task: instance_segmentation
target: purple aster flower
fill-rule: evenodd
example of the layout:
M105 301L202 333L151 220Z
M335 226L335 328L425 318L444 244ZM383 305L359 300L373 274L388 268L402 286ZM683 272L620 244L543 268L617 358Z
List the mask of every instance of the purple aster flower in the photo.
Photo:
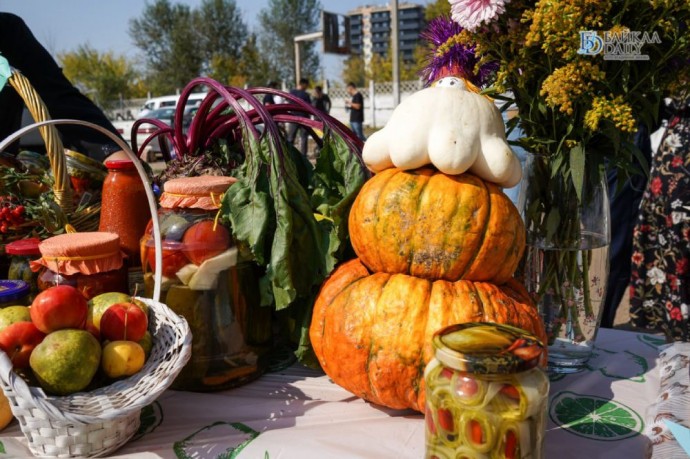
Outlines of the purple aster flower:
M427 57L427 65L422 69L421 74L426 86L445 76L456 75L461 77L480 87L486 84L491 74L498 69L498 63L494 62L483 65L478 69L478 73L474 73L478 61L474 47L468 47L460 43L458 38L463 29L460 25L449 18L441 16L431 20L425 30L421 33L421 37L431 45L431 51Z

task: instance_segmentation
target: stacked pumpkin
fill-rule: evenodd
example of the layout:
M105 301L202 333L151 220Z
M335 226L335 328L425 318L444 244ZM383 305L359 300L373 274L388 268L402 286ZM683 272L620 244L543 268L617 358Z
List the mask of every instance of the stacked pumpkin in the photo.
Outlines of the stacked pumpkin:
M424 368L433 356L430 340L436 331L450 324L482 321L508 324L525 329L545 340L543 323L524 287L512 278L524 250L525 229L517 209L495 182L506 184L521 176L506 165L504 180L480 178L478 168L450 175L429 166L407 170L396 167L382 167L371 159L386 156L368 147L381 145L373 135L364 147L364 158L370 168L379 172L363 186L350 211L349 230L352 245L358 257L339 266L322 286L314 307L310 336L313 348L324 371L339 385L363 399L395 409L411 408L420 411L424 406ZM466 129L453 142L463 142L487 157L489 143ZM481 96L472 94L492 105L491 117L483 123L501 121L498 138L505 143L502 118L492 103ZM408 109L403 101L384 130L395 127L396 112ZM442 101L454 96L455 88L434 95ZM445 88L437 86L419 92ZM397 139L409 132L403 129Z

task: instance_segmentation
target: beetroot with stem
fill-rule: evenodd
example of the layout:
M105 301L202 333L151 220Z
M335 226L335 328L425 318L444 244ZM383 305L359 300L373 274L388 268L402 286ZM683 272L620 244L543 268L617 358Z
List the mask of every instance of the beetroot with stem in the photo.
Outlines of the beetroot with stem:
M148 138L147 143L157 136L165 136L170 142L177 157L169 162L169 175L197 175L209 172L231 175L239 179L223 196L220 216L232 229L234 239L251 253L252 259L264 268L264 280L260 282L262 303L283 311L278 314L300 361L314 364L308 337L312 305L320 285L338 263L354 256L347 230L347 219L352 202L369 175L361 157L362 142L342 123L290 94L268 88L244 89L226 86L207 78L195 78L181 93L172 128L150 120L139 120L156 126L160 129ZM314 166L286 142L278 123L295 123L306 128L321 150ZM208 93L199 106L186 133L183 129L183 112L190 93L199 86L208 87ZM265 94L278 95L286 100L286 104L264 105L258 99ZM210 168L206 166L215 161L219 163Z

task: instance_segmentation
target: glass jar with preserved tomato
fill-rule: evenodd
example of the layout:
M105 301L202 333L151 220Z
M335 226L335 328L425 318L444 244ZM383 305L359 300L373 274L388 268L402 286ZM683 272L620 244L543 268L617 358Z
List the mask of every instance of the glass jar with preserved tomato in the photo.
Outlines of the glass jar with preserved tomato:
M123 262L124 257L120 247L120 242L117 234L105 232L64 233L47 239L38 244L42 258L31 262L31 269L39 272L38 281L38 286L41 291L53 286L61 284L71 285L79 290L84 296L88 300L102 293L111 292L128 293L127 271Z
M425 413L426 433L426 458L467 457L542 458L549 387L549 379L539 366L545 352L543 344L534 336L518 328L490 323L467 323L446 327L435 334L432 342L435 355L425 369L426 399Z
M29 284L21 280L0 280L0 309L7 307L16 305L23 306L28 306L31 304L30 295L30 289Z
M37 274L30 269L30 261L40 258L41 254L39 248L40 239L36 238L22 239L9 243L5 247L5 253L11 257L8 273L8 280L21 280L27 283L30 288L30 297L31 301L39 291L37 283Z
M173 384L174 389L197 391L214 391L243 384L263 374L271 337L270 308L260 307L258 266L240 252L232 239L230 230L219 222L217 216L223 194L236 179L228 177L203 176L169 180L165 183L158 214L162 245L162 270L161 301L177 313L185 316L192 333L192 357ZM141 241L141 255L147 294L150 297L154 287L155 251L152 224L148 226L147 233Z

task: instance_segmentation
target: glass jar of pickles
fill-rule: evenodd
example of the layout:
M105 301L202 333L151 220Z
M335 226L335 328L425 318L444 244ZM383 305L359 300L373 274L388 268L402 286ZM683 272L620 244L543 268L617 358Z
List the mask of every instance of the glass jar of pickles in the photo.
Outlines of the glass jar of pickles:
M22 239L9 243L5 247L5 253L11 257L8 274L8 279L25 281L30 287L30 300L32 300L39 291L37 283L37 274L30 269L30 261L41 257L39 247L40 239L36 238Z
M229 228L219 222L218 213L223 194L235 180L229 177L202 176L173 179L165 182L158 215L162 246L162 270L161 302L186 319L192 332L192 354L190 360L172 385L175 390L212 391L237 386L250 381L263 373L271 339L271 309L260 306L258 266L234 242ZM146 293L150 298L154 289L155 249L151 223L140 243Z
M425 372L426 396L425 418L426 426L426 459L433 459L490 457L511 459L524 458L542 458L549 387L549 379L539 366L545 352L543 344L533 335L514 327L489 323L467 323L449 326L437 332L433 339L434 357L427 366Z

